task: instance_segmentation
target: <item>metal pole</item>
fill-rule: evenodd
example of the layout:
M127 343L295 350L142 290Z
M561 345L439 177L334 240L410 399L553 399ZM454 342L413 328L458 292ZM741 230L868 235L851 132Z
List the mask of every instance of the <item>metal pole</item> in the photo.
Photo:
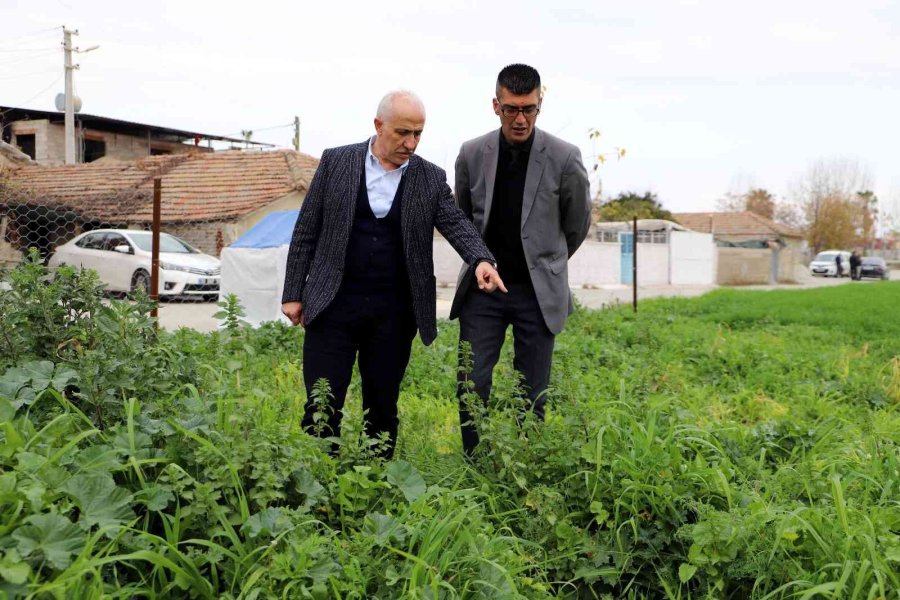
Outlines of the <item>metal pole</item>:
M73 31L63 28L64 40L63 44L64 50L65 88L65 111L64 124L65 146L65 164L75 164L76 160L75 153L74 103L73 80L73 70L78 67L72 65L72 51L71 34L78 35L77 29Z
M638 275L637 271L638 251L637 252L638 244L638 229L637 218L636 215L633 219L633 259L632 270L633 292L633 310L636 314L638 309L637 303L638 301L638 281L637 279Z
M152 228L151 272L150 293L150 297L154 302L154 306L151 311L151 315L155 320L155 327L159 329L158 314L159 292L159 251L161 208L161 178L157 177L154 181Z
M292 141L295 151L299 151L300 135L300 121L299 116L294 116L294 137Z

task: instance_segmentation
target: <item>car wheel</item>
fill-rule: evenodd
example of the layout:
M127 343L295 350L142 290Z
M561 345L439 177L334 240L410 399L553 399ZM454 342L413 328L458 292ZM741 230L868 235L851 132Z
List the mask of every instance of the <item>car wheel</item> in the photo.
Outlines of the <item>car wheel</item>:
M145 294L149 295L150 291L150 276L145 270L138 270L133 274L132 280L131 291L136 292L141 291Z

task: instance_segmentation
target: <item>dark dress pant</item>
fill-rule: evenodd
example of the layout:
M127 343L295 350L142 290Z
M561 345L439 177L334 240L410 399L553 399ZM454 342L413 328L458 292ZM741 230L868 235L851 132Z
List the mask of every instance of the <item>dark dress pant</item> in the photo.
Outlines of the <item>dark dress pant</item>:
M492 386L492 372L499 358L508 326L512 326L514 349L514 369L521 373L531 409L540 420L544 418L545 395L549 382L555 337L547 327L531 284L509 284L507 293L496 291L490 294L479 290L473 285L466 297L460 312L460 346L467 341L471 348L472 372L467 374L459 370L457 392L460 403L460 419L463 447L468 456L472 454L479 442L479 437L462 397L466 391L465 380L470 380L478 397L487 407ZM460 351L459 362L462 367L463 355Z
M410 358L412 340L417 332L410 295L396 292L367 293L351 292L342 289L328 307L306 328L303 349L303 373L307 396L303 427L311 432L315 407L312 398L315 383L322 378L329 381L332 397L329 403L331 410L323 436L339 436L344 403L354 364L358 357L366 435L374 438L386 433L388 442L386 457L392 456L398 428L397 405L401 383Z

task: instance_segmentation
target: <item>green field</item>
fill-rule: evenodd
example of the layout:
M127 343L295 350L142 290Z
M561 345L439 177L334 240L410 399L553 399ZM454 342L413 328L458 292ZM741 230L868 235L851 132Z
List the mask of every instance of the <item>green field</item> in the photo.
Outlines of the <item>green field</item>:
M401 397L401 425L397 456L390 464L373 459L376 441L362 438L358 379L353 380L339 457L328 457L325 443L298 431L305 397L301 377L302 330L270 324L256 330L234 326L215 334L156 333L145 313L148 302L104 304L96 279L63 269L52 281L37 264L3 274L9 289L0 289L0 598L115 598L898 598L900 580L900 281L796 291L718 291L696 299L645 301L636 316L624 307L601 311L578 310L558 339L547 422L517 421L521 405L509 355L498 365L491 411L479 417L483 452L472 465L461 458L455 391L456 323L442 322L437 342L427 349L417 342Z

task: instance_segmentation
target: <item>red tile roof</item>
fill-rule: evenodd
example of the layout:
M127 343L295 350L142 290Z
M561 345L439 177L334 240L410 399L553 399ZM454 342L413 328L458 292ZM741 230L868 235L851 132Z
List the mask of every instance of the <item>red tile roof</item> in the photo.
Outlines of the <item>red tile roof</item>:
M162 178L162 221L171 222L235 219L261 208L294 191L306 191L319 162L317 158L299 152L280 150L261 152L230 151L157 156L126 162L102 160L94 163L60 166L22 166L9 169L7 200L8 204L23 203L70 209L86 219L117 223L147 222L152 219L153 179Z
M803 238L803 233L749 211L741 212L713 212L691 213L674 213L673 218L683 226L694 231L724 235L751 235L764 237L779 236L784 237Z

